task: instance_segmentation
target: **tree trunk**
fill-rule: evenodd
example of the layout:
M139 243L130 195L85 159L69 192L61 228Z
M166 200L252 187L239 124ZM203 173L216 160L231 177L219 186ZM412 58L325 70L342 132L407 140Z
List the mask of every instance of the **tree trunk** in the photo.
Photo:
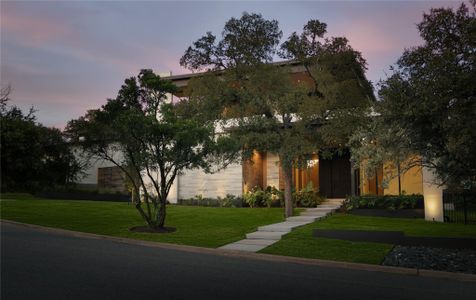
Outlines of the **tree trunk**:
M151 219L143 210L140 202L139 202L135 204L136 209L137 209L142 217L146 222L147 224L150 228L154 228L154 223Z
M292 165L288 165L290 166L283 166L283 171L284 187L285 209L285 217L291 217L293 214L293 209L292 188Z
M160 205L158 212L156 222L157 220L157 227L159 228L163 228L165 223L166 215L166 200L162 200L161 198L159 206Z

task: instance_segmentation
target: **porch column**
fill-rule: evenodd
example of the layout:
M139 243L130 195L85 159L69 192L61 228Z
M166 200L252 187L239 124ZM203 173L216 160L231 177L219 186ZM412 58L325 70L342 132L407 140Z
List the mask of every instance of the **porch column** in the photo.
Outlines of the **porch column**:
M436 180L436 176L433 171L423 166L422 170L424 205L425 216L425 220L430 221L444 222L443 205L443 187L438 185Z

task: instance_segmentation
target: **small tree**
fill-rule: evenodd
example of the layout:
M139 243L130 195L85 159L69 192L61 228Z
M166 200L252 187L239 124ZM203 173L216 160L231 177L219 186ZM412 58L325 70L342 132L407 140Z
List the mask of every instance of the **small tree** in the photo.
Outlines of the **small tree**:
M167 196L176 177L185 169L201 168L208 170L223 138L215 139L213 123L183 117L172 103L166 103L166 95L175 91L175 86L170 82L162 79L150 70L142 70L137 78L133 77L126 80L115 99L110 99L98 110L90 111L83 117L69 122L67 130L72 138L87 152L95 156L108 161L121 168L133 190L133 194L142 196L142 200L138 197L133 197L135 206L150 228L156 229L163 228L165 224Z
M190 81L189 86L190 101L205 109L204 118L219 119L230 129L230 134L240 141L244 157L250 157L253 150L274 152L279 155L285 186L285 216L292 216L292 168L305 165L313 153L321 149L342 149L345 145L349 135L368 106L372 89L364 74L365 63L360 54L352 49L345 38L323 39L327 25L313 19L305 26L302 36L295 33L281 46L281 56L295 61L305 67L305 71L312 82L299 82L293 78L288 66L270 63L277 52L281 34L277 21L264 20L261 15L244 13L240 19L233 18L226 23L220 41L216 42L216 37L210 33L198 40L186 52L181 61L182 65L193 70L208 69L209 73Z

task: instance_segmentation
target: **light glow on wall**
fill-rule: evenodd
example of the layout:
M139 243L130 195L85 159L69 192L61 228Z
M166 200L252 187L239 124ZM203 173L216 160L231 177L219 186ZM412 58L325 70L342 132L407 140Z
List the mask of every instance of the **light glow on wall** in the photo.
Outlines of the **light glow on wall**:
M319 161L319 159L311 159L313 160L308 160L307 163L308 168L311 168L317 165Z
M444 222L443 209L443 187L439 186L435 183L435 177L434 173L426 168L423 168L423 190L424 200L425 220L430 221Z

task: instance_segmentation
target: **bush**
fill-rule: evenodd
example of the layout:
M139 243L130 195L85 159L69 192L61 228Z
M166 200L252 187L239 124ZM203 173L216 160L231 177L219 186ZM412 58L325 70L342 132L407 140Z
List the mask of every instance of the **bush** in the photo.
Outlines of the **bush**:
M231 194L227 194L224 198L219 197L215 198L206 198L201 195L196 195L192 198L188 199L178 199L177 204L180 205L198 206L215 207L243 207L243 202L242 198L236 196Z
M308 182L310 183L303 189L302 190L293 192L293 198L295 206L300 207L315 207L324 201L323 197L319 195L319 190L315 191L313 187L312 182Z
M268 207L284 207L284 192L277 189L276 187L272 186L268 186L266 189L267 193L271 194L270 195L269 204L268 202Z
M242 199L236 196L231 194L227 194L223 199L219 197L217 199L220 204L221 207L242 207Z
M423 196L418 194L414 194L410 195L393 195L375 196L371 195L355 196L347 197L343 204L342 210L347 211L354 209L362 208L373 209L384 209L393 210L406 209L423 208Z
M266 207L264 206L270 207L273 199L271 192L267 189L263 190L259 187L257 186L245 193L243 197L245 202L251 207Z

